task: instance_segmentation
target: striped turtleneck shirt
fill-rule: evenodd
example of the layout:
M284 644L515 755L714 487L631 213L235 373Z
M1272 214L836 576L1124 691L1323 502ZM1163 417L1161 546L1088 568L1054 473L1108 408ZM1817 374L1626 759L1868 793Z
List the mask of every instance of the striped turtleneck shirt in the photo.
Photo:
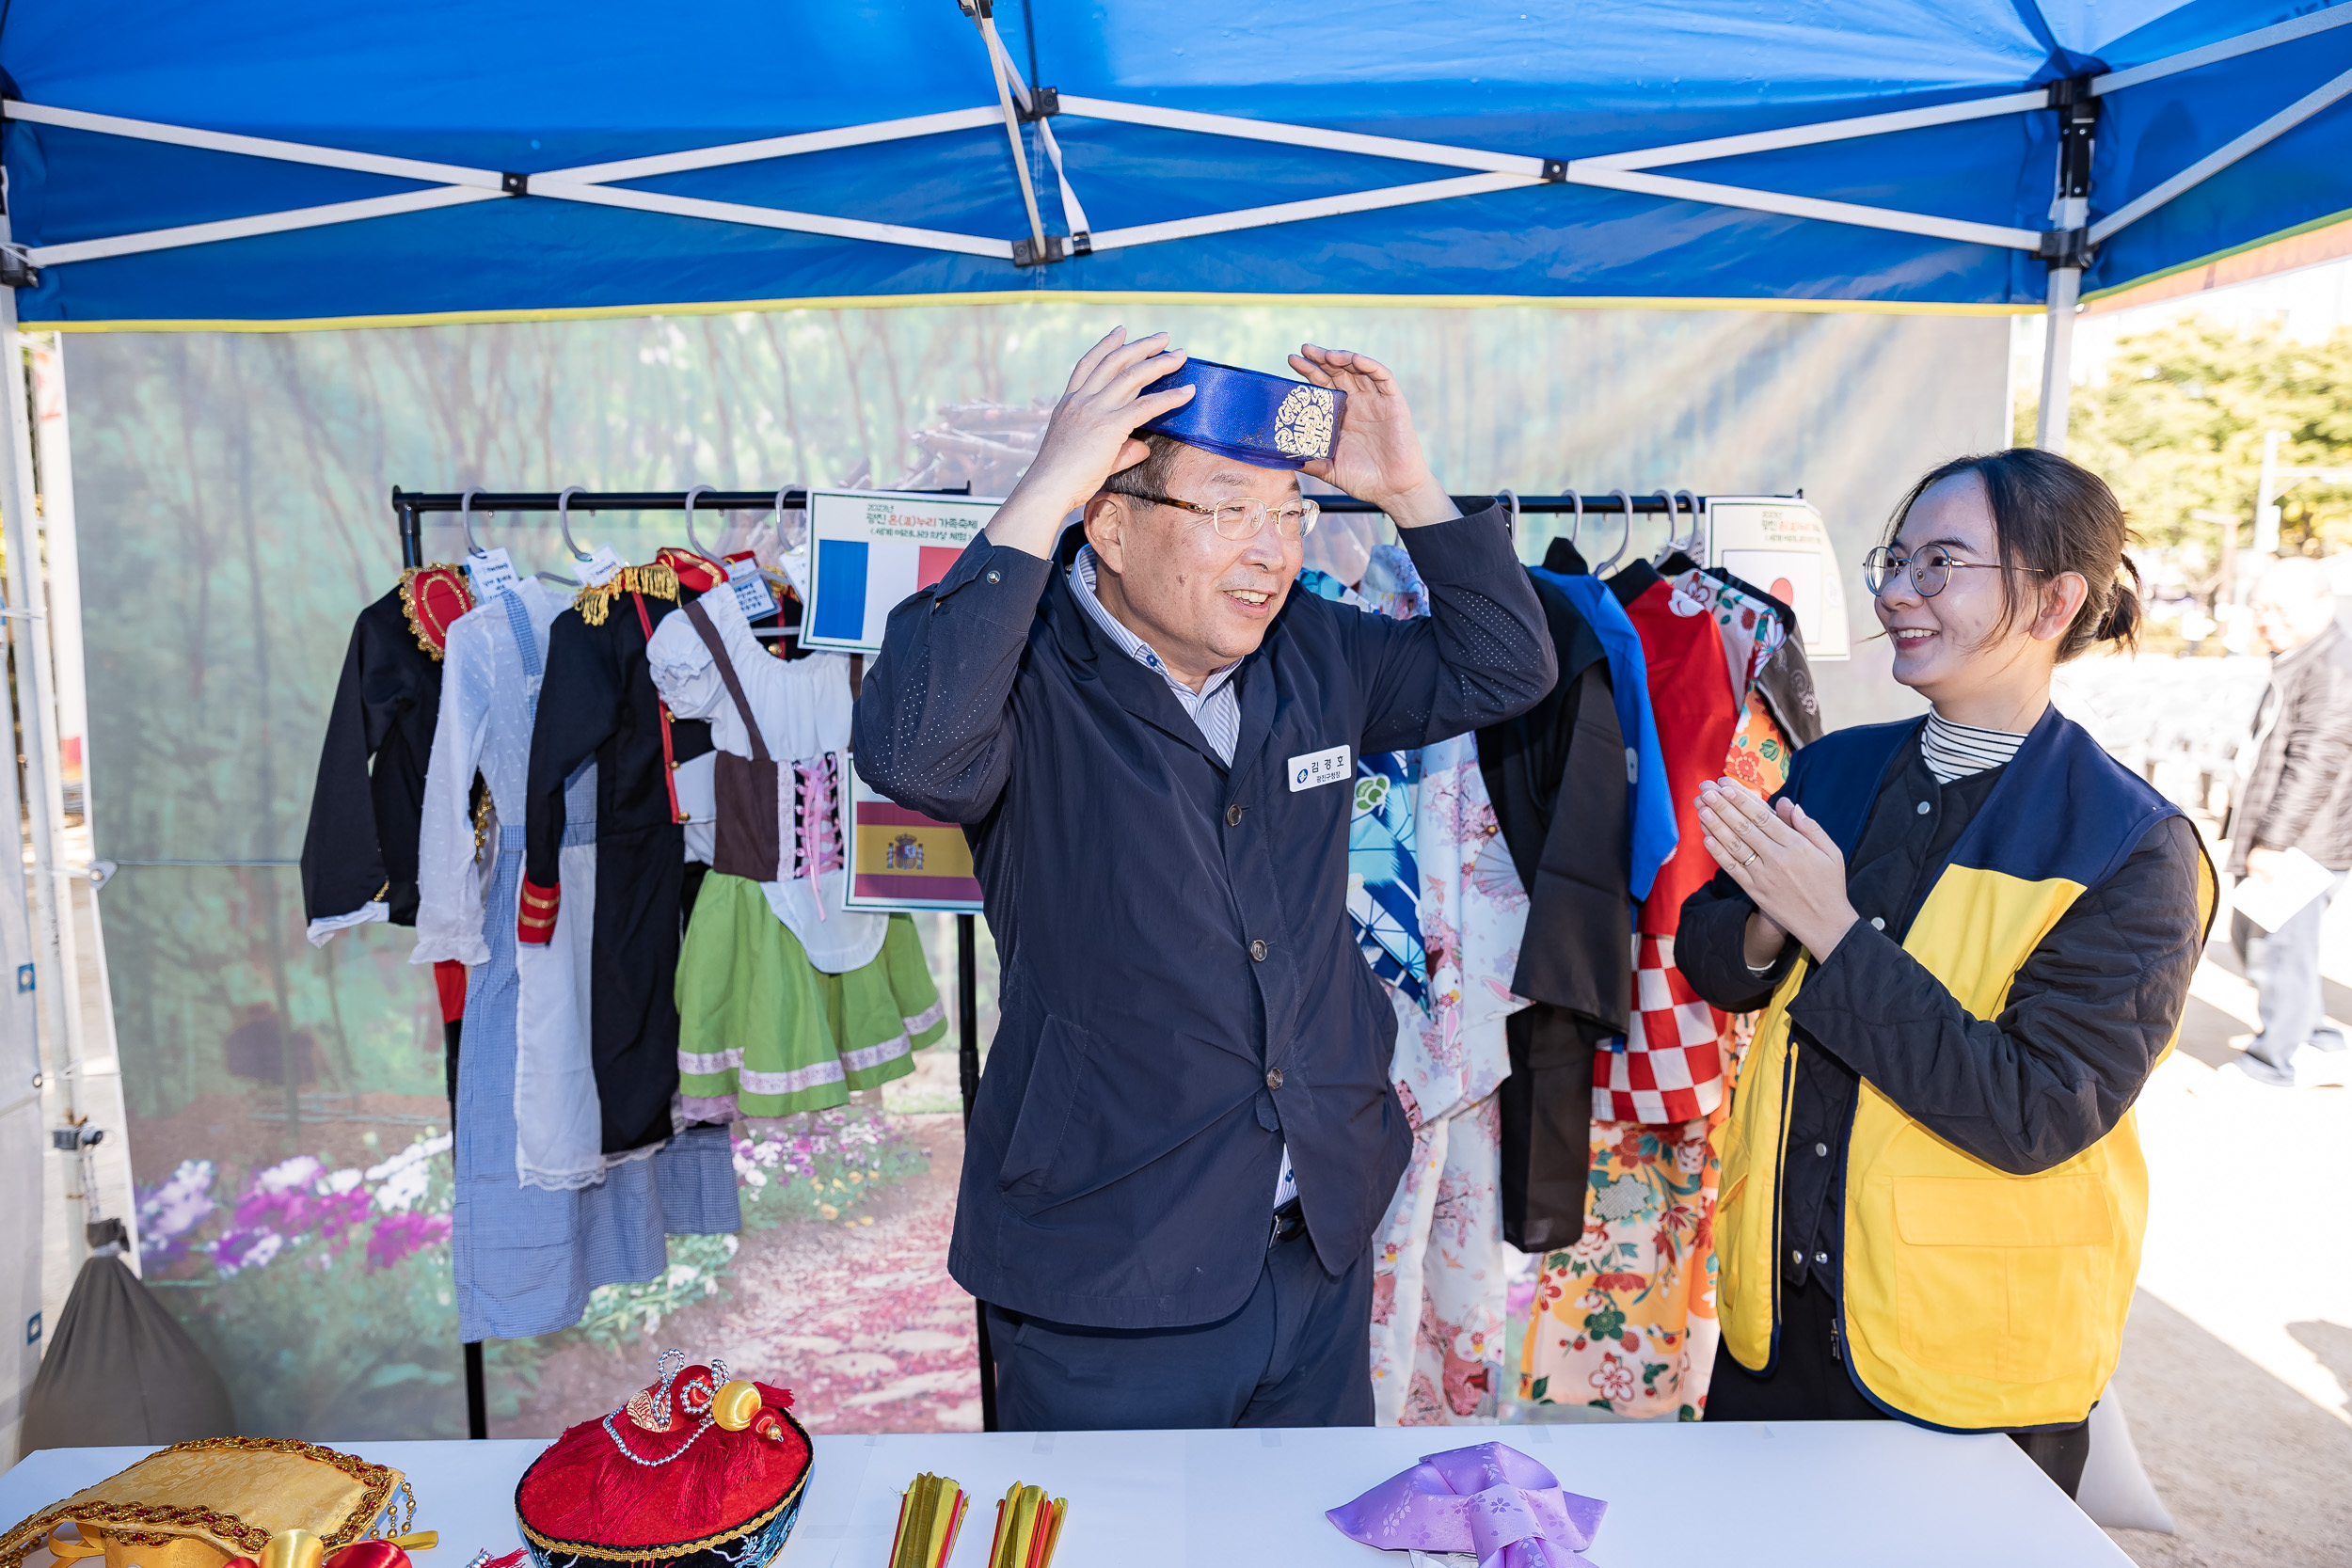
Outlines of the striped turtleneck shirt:
M1920 740L1923 761L1940 784L1948 784L1956 780L2007 765L2026 737L2024 734L1960 724L1947 721L1931 707Z

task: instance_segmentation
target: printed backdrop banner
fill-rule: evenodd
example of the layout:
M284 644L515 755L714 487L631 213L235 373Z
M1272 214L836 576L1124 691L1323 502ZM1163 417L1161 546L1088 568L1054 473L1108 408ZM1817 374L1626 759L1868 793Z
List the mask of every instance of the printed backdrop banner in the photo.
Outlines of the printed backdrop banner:
M355 615L396 583L400 559L389 489L886 487L1003 496L1019 476L1076 357L1113 325L1167 330L1195 356L1275 371L1302 341L1364 349L1397 368L1438 472L1454 491L1804 493L1826 519L1840 561L1856 563L1912 480L1943 458L2005 444L2009 329L2006 320L1867 314L1297 306L1131 308L1046 302L285 334L69 334L72 440L87 604L90 809L97 855L125 863L102 896L147 1274L237 1391L240 1431L361 1439L463 1435L463 1373L449 1277L450 1136L439 1024L429 974L406 964L412 933L379 924L307 945L296 866L325 720ZM815 1431L972 1429L979 1420L971 1305L943 1270L961 1144L952 1045L919 1053L917 1073L841 1109L738 1131L744 1235L675 1241L661 1279L601 1291L580 1327L542 1340L487 1346L493 1435L543 1435L611 1409L668 1343L729 1356L740 1372L789 1386ZM1820 672L1827 720L1838 725L1910 712L1859 593L1848 593L1856 657ZM477 540L507 548L517 571L571 570L550 515L476 515ZM600 515L596 532L628 561L685 539L677 515ZM701 529L706 547L775 549L766 510ZM953 994L952 919L916 914L943 994ZM464 548L453 516L427 526L427 558L454 561ZM982 1040L996 978L982 923ZM1567 519L1528 518L1530 560ZM1631 546L1657 549L1665 524L1644 518Z

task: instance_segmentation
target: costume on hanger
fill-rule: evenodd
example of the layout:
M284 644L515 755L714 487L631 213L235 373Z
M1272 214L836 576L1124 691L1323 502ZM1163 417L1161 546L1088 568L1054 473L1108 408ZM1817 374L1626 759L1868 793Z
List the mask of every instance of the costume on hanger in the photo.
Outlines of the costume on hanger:
M724 580L716 565L689 551L664 548L651 564L625 567L606 583L585 589L553 623L538 713L531 739L528 796L531 804L518 939L532 945L549 942L563 899L564 789L582 762L596 763L594 907L590 944L592 1057L600 1108L602 1151L613 1155L669 1138L677 1083L677 1021L675 993L685 848L673 769L711 749L707 723L671 719L654 687L644 654L649 639L678 603Z
M469 1342L550 1333L575 1323L596 1286L657 1277L667 1266L663 1211L652 1160L639 1158L606 1166L600 1154L596 1084L587 1067L578 993L568 983L525 985L516 962L516 924L523 876L524 787L548 633L558 608L532 578L461 617L450 630L445 685L427 781L421 846L419 938L412 962L460 961L472 965L458 1076L453 1251L462 1338ZM477 769L486 783L493 811L479 849L469 796ZM580 768L571 816L584 809L600 769ZM533 1049L526 1055L518 1025L528 1012Z
M1595 1118L1674 1125L1708 1115L1724 1098L1720 1042L1725 1020L1690 989L1673 963L1673 935L1682 901L1714 874L1695 813L1700 784L1722 776L1745 705L1758 647L1776 644L1777 621L1759 634L1751 602L1694 568L1668 580L1645 565L1649 579L1625 608L1643 641L1648 683L1677 825L1677 843L1642 903L1636 920L1633 992L1624 1039L1595 1056ZM1729 605L1734 651L1727 653L1718 604Z
M1359 759L1350 837L1350 916L1369 961L1387 988L1399 1029L1391 1070L1414 1133L1413 1152L1375 1239L1373 1353L1375 1418L1383 1423L1438 1424L1492 1416L1508 1319L1501 1212L1498 1086L1509 1069L1503 1019L1525 1003L1511 993L1510 977L1527 911L1527 898L1502 839L1471 735L1419 750ZM1401 619L1427 612L1426 594L1400 546L1375 546L1359 594L1317 571L1300 574L1299 588Z
M1633 907L1628 885L1632 825L1628 804L1641 752L1627 746L1620 730L1610 660L1597 628L1549 572L1529 574L1546 616L1562 673L1551 693L1527 715L1478 732L1479 767L1515 871L1530 898L1510 990L1533 1002L1505 1023L1511 1069L1499 1099L1503 1233L1512 1244L1529 1252L1569 1243L1581 1232L1589 1153L1590 1087L1596 1047L1625 1027ZM1607 613L1623 622L1622 610L1602 592ZM1646 713L1646 693L1637 692L1638 711ZM1628 623L1623 638L1639 650Z
M712 855L676 970L681 1087L687 1115L702 1120L776 1116L845 1104L850 1089L872 1088L913 1070L911 1052L945 1036L946 1016L910 919L846 910L847 877L839 833L837 797L851 722L848 658L826 653L787 662L760 645L733 594L711 594L659 626L647 650L652 678L672 712L711 724L717 818Z
M1671 967L1671 947L1646 929L1636 940L1641 973L1629 1026L1651 1044L1691 1042L1692 1052L1601 1052L1596 1066L1619 1069L1615 1084L1597 1074L1589 1137L1589 1183L1581 1235L1546 1256L1521 1359L1521 1397L1545 1402L1601 1404L1624 1416L1697 1418L1704 1412L1718 1338L1713 1237L1721 1153L1712 1131L1727 1115L1729 1090L1754 1021L1745 1015L1721 1022ZM1661 672L1652 698L1689 784L1673 777L1675 805L1696 792L1696 780L1728 772L1767 797L1785 782L1793 748L1770 708L1766 676L1773 668L1803 673L1803 654L1784 607L1724 574L1684 572L1670 582L1645 568L1633 600L1645 640L1645 673ZM1636 1089L1625 1069L1663 1059L1702 1076L1659 1088L1655 1074ZM1727 722L1732 728L1714 766L1706 765L1711 736ZM1663 868L1651 900L1661 906L1668 895L1677 867ZM1714 626L1714 652L1708 645L1692 627ZM1704 848L1692 825L1680 848ZM1661 646L1683 654L1679 663L1658 657ZM1804 698L1811 702L1809 674L1800 675Z
M339 930L377 921L411 927L416 920L419 823L441 692L443 653L450 626L474 605L472 593L459 568L442 565L404 570L400 583L358 616L329 715L300 864L310 942L321 947Z
M404 569L399 584L358 617L328 720L301 860L308 941L322 947L340 930L381 921L410 927L416 921L419 825L442 682L441 661L449 626L474 605L471 587L460 567L445 564ZM453 961L436 964L434 975L443 1027L448 1098L456 1097L456 1063L467 985L465 967Z

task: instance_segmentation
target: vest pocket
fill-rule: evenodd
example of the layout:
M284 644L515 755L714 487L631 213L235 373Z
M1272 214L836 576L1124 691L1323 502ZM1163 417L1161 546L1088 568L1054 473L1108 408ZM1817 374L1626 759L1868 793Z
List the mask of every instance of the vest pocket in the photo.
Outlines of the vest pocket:
M1714 1227L1716 1252L1722 1270L1717 1307L1719 1318L1727 1317L1733 1302L1740 1298L1744 1271L1743 1262L1751 1248L1743 1244L1739 1230L1738 1206L1744 1197L1750 1179L1743 1173L1723 1195L1717 1204Z
M2100 1321L2110 1300L2117 1231L2105 1185L2096 1176L1992 1178L1894 1177L1896 1311L1899 1342L1905 1354L1927 1367L2003 1383L2032 1384L2053 1380L2082 1365L2086 1352L2084 1326Z

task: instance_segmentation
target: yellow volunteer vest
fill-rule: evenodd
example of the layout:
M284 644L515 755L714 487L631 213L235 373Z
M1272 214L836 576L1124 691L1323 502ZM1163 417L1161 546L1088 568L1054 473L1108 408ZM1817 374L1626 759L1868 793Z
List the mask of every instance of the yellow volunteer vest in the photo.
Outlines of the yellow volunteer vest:
M2147 1177L2132 1114L2083 1154L2038 1176L2014 1177L1961 1151L1906 1116L1865 1079L1848 1144L1841 1291L1844 1355L1863 1390L1884 1408L1923 1424L1966 1432L2066 1425L2083 1420L2113 1371L2139 1259L2147 1209ZM2073 901L2108 878L2171 806L2054 708L2038 723L1938 873L1902 944L1979 1019L1997 1015L2018 971ZM1787 1009L1810 969L1803 960L1777 990L1746 1057L1725 1130L1716 1237L1721 1262L1720 1314L1725 1346L1740 1365L1761 1372L1772 1362L1778 1323L1779 1182L1796 1053ZM1798 753L1789 789L1851 855L1886 772L1920 725L1913 721L1828 735ZM2209 926L2216 881L2201 855L2199 928Z

